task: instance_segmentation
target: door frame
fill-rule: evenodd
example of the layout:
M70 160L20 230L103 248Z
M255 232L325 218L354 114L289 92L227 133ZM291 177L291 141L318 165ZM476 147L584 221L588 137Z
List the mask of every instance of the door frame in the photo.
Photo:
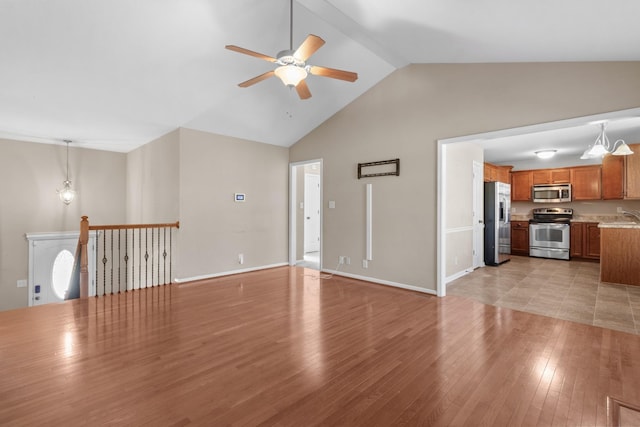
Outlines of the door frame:
M484 185L484 169L482 164L474 160L473 163L473 178L474 182L473 187L473 247L472 268L475 269L484 266L484 241L483 237L484 225L483 197Z
M33 247L39 241L79 239L80 231L70 231L68 232L51 232L29 233L25 235L29 243L28 276L28 307L33 306L34 296L34 279L36 266L34 257L35 253ZM88 250L89 296L95 296L95 247L96 231L91 231L89 234Z
M294 162L289 163L289 266L295 266L297 261L296 253L297 251L297 209L296 200L297 186L296 173L298 167L303 167L308 164L319 163L320 189L320 240L319 263L319 269L322 270L323 246L323 160L321 159L316 159Z

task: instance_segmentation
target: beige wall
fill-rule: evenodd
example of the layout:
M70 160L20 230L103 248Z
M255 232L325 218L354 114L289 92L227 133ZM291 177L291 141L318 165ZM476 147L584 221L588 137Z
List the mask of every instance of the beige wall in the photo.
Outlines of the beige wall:
M56 190L62 188L66 166L66 148L63 146L6 140L0 140L0 180L3 184L3 194L0 198L0 311L28 306L28 289L15 286L18 279L28 279L28 244L24 234L34 232L69 231L78 230L81 216L88 215L90 222L97 224L125 222L125 192L126 158L124 154L78 148L71 146L69 159L71 184L77 192L76 198L68 207L59 200Z
M173 222L179 220L180 209L179 204L179 173L180 165L179 130L174 131L127 154L127 223L156 223Z
M187 129L180 129L180 216L178 278L183 279L283 263L287 263L288 233L288 149L280 147ZM246 203L234 203L235 192L246 193ZM246 259L243 265L238 264L238 256L241 252Z
M436 216L437 140L636 107L640 106L640 62L619 63L459 64L432 64L412 65L395 72L313 131L290 149L291 162L323 158L324 200L336 200L336 209L324 211L323 243L325 264L330 265L340 255L351 256L352 264L343 268L349 273L436 290ZM364 258L364 187L367 182L373 183L374 203L374 259L367 270L352 260ZM356 167L358 162L392 159L401 158L401 176L357 180Z

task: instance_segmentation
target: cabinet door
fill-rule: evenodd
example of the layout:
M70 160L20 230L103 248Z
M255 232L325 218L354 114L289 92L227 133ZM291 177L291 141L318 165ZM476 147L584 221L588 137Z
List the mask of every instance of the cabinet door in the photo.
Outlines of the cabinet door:
M572 223L570 229L570 257L583 257L583 237L584 223Z
M511 223L511 250L512 254L529 255L529 226L528 222L524 221L516 221Z
M509 184L511 181L510 176L512 167L510 166L500 166L496 168L497 170L497 181Z
M602 166L602 199L609 200L622 199L624 196L624 157L607 154L603 159Z
M634 154L625 157L625 199L640 199L640 144L634 144L629 146L634 153Z
M511 191L511 196L513 201L530 201L531 199L532 175L530 171L517 171L511 173L511 182L512 186Z
M584 258L599 259L600 257L600 228L598 227L598 223L585 223L584 236Z
M531 171L532 177L532 185L545 184L550 184L551 182L551 174L549 169L543 169L539 170L535 170Z
M573 200L596 200L601 199L602 195L601 186L601 168L598 164L594 166L587 166L572 168L571 169L572 196Z
M552 184L561 183L567 183L571 182L570 168L563 168L561 169L552 169L550 172L550 179Z
M484 163L484 182L495 182L496 180L496 167L493 165L488 163Z

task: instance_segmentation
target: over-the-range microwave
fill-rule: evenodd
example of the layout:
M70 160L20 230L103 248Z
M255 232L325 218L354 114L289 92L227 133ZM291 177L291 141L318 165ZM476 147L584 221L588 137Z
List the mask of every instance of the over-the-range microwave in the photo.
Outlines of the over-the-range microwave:
M571 184L541 184L532 186L532 201L538 203L552 203L571 202L572 195L571 194Z

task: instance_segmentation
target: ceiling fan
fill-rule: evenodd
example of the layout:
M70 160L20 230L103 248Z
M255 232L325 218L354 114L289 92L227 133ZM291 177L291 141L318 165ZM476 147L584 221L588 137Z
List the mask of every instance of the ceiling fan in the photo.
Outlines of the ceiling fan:
M311 33L294 52L293 47L293 0L290 0L290 42L289 49L278 52L277 57L273 57L233 45L226 45L224 48L240 53L255 57L277 64L277 68L250 79L239 84L238 86L245 88L253 85L275 75L280 78L286 86L295 87L299 97L306 100L312 96L305 80L309 74L352 82L356 81L358 77L357 73L307 64L306 61L321 47L325 44L325 40Z

